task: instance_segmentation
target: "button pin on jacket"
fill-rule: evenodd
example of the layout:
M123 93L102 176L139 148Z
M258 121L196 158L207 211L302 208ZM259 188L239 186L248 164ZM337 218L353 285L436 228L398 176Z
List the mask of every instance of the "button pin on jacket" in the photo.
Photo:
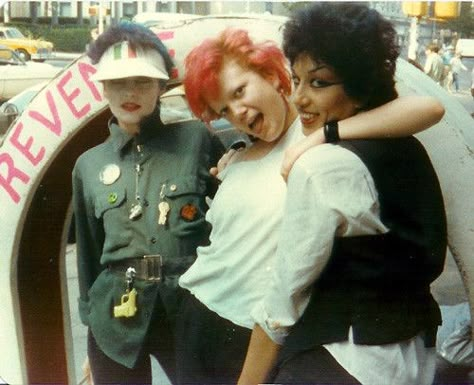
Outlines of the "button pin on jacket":
M117 181L120 176L121 172L119 166L115 164L109 164L105 166L104 166L100 172L99 177L101 182L105 185L110 185Z
M113 192L111 193L109 193L107 200L109 204L113 204L117 202L118 197L117 193Z

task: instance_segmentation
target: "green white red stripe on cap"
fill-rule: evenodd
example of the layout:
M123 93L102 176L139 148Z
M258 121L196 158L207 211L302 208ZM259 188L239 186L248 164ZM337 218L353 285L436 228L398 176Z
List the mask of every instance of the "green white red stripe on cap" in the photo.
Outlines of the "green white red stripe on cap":
M98 81L140 76L168 80L169 77L165 63L163 58L158 50L154 48L137 46L133 48L128 41L122 41L108 47L103 54L97 64L97 72L91 76L91 80L98 80Z
M115 60L136 58L137 56L136 50L131 47L127 41L125 41L118 44L114 45L113 50L113 59Z

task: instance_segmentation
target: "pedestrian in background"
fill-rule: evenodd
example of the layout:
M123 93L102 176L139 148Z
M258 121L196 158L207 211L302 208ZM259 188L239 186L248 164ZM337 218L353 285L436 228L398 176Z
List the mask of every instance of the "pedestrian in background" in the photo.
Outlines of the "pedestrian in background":
M450 62L450 69L452 76L452 84L454 84L455 92L459 92L459 75L461 71L467 71L468 69L463 63L461 53L457 52L456 53L451 59ZM448 86L448 91L452 92L451 85L449 88Z
M439 54L439 48L436 44L432 43L427 47L426 52L426 60L424 68L424 72L435 81L439 85L443 86L443 82L445 77L445 66L443 60Z
M107 141L89 150L80 156L73 171L73 205L76 223L79 292L79 313L82 321L88 328L88 360L84 368L90 367L94 384L152 384L150 355L154 355L173 384L175 380L175 362L174 331L176 311L180 304L182 291L177 285L179 276L194 262L196 247L207 243L209 227L205 219L207 208L206 198L214 193L214 185L208 171L222 154L222 147L202 123L164 125L160 118L160 96L165 90L173 65L167 49L152 31L140 25L125 23L109 28L91 44L88 54L98 71L91 78L102 83L104 97L108 102L112 115L108 125L110 135Z

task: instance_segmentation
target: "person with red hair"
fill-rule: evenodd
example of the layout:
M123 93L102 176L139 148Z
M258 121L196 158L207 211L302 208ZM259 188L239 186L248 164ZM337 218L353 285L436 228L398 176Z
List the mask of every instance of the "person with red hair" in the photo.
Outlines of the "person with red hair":
M227 165L218 175L221 183L206 217L212 226L209 245L197 248L197 260L180 278L179 285L189 291L183 303L177 319L177 361L178 381L182 384L213 384L236 383L241 372L254 323L252 312L262 299L273 271L277 247L280 237L280 225L284 216L286 185L279 172L286 152L293 145L305 146L309 134L311 146L334 139L335 132L322 129L306 129L301 122L308 117L303 114L298 120L298 112L291 100L291 78L286 58L273 42L253 42L247 31L239 29L226 29L216 37L207 39L192 50L186 59L184 85L189 106L197 117L207 122L219 118L226 118L236 129L253 137L252 145L235 153ZM384 136L405 136L428 127L440 120L445 111L435 99L427 97L403 97L367 112L361 112L338 122L338 136L345 139ZM357 104L343 104L359 112ZM330 87L338 83L332 80L323 86Z

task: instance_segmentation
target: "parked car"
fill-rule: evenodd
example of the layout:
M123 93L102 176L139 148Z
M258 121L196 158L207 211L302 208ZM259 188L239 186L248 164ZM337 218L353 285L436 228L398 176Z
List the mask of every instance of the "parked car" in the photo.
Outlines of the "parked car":
M26 62L22 59L13 51L8 47L0 45L0 103L9 99L31 86L53 78L62 69L46 63L39 63L30 61Z
M461 55L461 57L474 57L474 39L460 39L457 41L456 48L456 52L459 52Z
M0 106L0 135L3 135L19 114L26 108L29 103L33 98L48 82L41 82L30 87L24 90Z
M48 41L37 39L31 39L24 36L21 31L13 27L0 26L0 44L8 47L18 53L21 58L26 61L30 60L43 61L52 57L53 57L54 44Z

